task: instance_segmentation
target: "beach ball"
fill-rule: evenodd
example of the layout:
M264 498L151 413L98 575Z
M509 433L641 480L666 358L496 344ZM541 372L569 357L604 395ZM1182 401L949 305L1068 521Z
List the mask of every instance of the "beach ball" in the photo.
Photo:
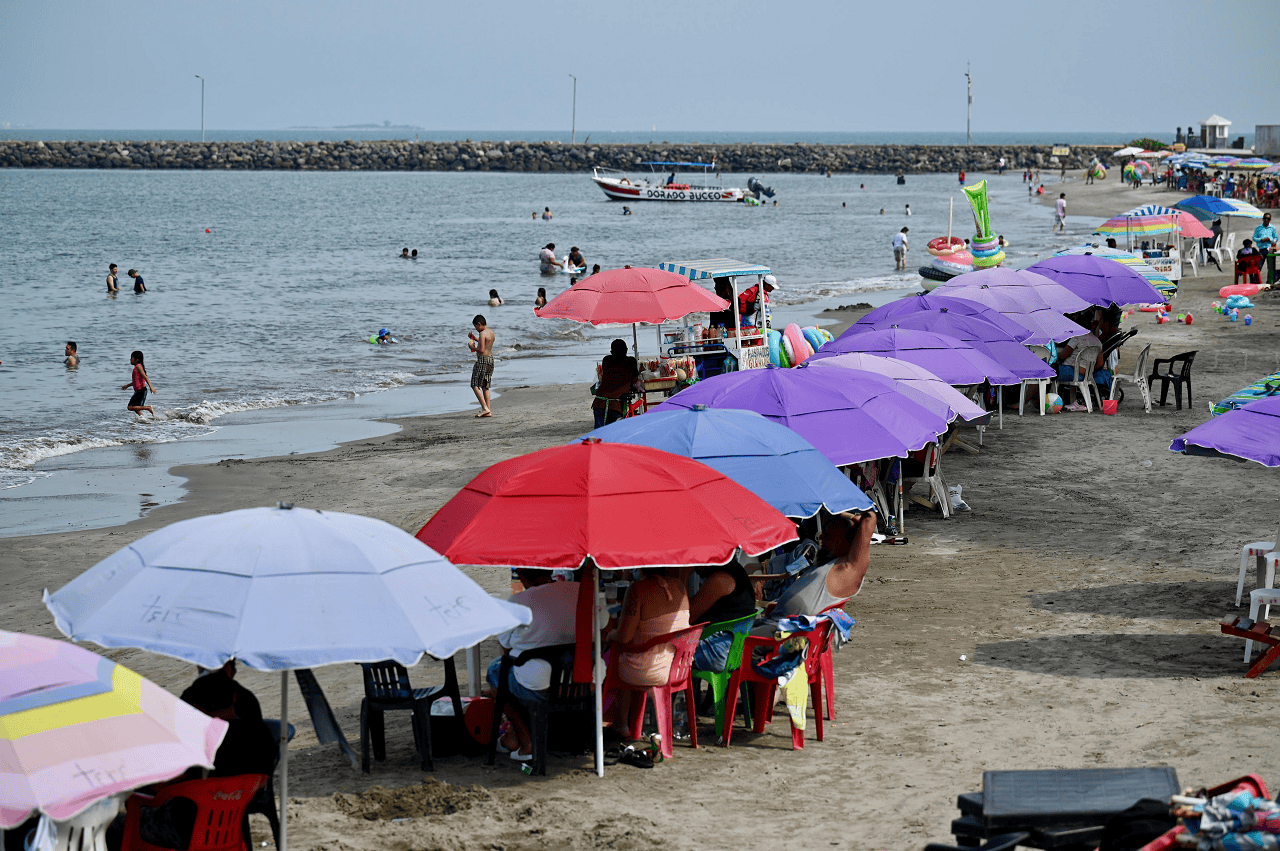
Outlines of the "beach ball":
M1056 414L1060 413L1063 407L1063 401L1060 395L1051 393L1046 396L1045 409L1045 414Z

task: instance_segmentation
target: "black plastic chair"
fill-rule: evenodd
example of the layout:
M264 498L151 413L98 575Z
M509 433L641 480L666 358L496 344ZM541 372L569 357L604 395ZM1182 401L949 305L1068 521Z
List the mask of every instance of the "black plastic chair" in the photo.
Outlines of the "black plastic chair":
M279 837L280 825L274 786L274 770L279 761L279 750L277 746L272 772L266 775L266 785L257 792L246 808L243 819L242 830L247 844L251 836L248 817L252 814L261 814L267 818L275 846L279 849ZM274 742L279 743L281 727L281 722L277 719L264 719L263 723L267 726ZM291 742L297 732L291 723L288 727L287 740Z
M937 843L929 843L923 851L1012 851L1022 842L1030 838L1030 834L1025 832L1006 834L994 837L981 846L963 847L954 846Z
M394 661L362 663L365 691L365 696L360 705L362 772L370 773L370 743L376 760L383 761L386 757L384 712L403 710L412 712L411 721L415 745L421 757L422 770L433 770L430 713L431 703L439 697L451 697L454 707L455 718L460 720L463 716L459 687L454 663L451 658L444 660L446 680L443 686L415 689L410 686L407 668Z
M531 774L545 775L546 771L551 713L577 712L591 714L594 710L593 694L590 683L573 682L573 663L575 644L563 644L527 650L514 657L508 653L502 657L486 764L494 765L503 707L520 703L527 711L532 744ZM508 685L510 669L533 659L542 659L551 665L551 679L545 700L520 702L510 694ZM593 729L590 724L570 726L584 730Z
M1182 409L1182 386L1186 384L1187 406L1191 407L1193 403L1191 387L1191 369L1197 350L1178 354L1171 358L1154 360L1151 374L1148 378L1148 388L1156 380L1160 380L1162 384L1159 402L1160 406L1166 406L1169 386L1173 385L1177 410ZM1162 364L1168 367L1162 372L1160 368Z

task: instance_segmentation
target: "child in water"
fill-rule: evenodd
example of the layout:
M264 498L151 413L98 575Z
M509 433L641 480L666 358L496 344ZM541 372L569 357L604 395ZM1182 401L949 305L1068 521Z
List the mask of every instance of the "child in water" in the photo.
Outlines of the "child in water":
M535 299L535 308L539 308L544 307L547 303L546 291L544 287L539 287L537 291L537 295Z
M134 412L140 419L143 411L149 411L155 418L155 413L152 406L145 405L148 389L153 393L157 392L148 377L145 369L143 351L135 350L131 355L130 361L133 367L131 381L122 386L122 390L133 388L134 392L128 403L128 410Z
M489 297L488 304L491 306L500 306L504 304L504 302L496 289L491 289L489 292Z

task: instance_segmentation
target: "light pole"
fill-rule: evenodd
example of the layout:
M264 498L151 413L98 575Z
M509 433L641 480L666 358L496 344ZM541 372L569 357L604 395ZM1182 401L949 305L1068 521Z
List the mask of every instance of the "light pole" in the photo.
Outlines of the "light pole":
M576 143L576 89L577 79L576 75L568 74L573 80L573 106L572 127L571 144Z
M202 143L205 143L205 78L197 73L195 76L201 80L201 121Z
M966 70L967 90L968 88L966 131L966 145L972 145L971 128L971 119L973 98L972 93L972 81L968 64Z

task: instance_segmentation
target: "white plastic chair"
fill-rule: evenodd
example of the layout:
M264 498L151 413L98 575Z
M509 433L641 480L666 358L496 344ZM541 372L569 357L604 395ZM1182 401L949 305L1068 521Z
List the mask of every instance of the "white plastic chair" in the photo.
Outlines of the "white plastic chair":
M901 479L904 497L908 494L911 485L921 482L928 484L931 500L921 496L911 495L909 498L927 507L936 502L944 518L950 518L952 511L949 489L942 476L940 468L940 457L937 444L933 443L928 445L923 465L924 469L921 476L908 478L904 475ZM905 498L902 511L905 515Z
M1260 541L1247 544L1242 548L1241 564L1237 588L1236 603L1237 607L1241 606L1245 580L1251 559L1254 563L1256 568L1256 588L1273 589L1278 562L1280 562L1280 552L1276 551L1275 542Z
M1230 251L1222 246L1222 236L1220 233L1210 248L1205 249L1206 261L1211 257L1214 261L1221 268L1224 256L1228 257L1226 262L1231 263Z
M1071 360L1076 365L1074 369L1075 380L1063 382L1056 379L1051 382L1056 393L1059 385L1065 383L1075 387L1084 400L1086 411L1092 413L1093 409L1090 392L1098 396L1099 407L1102 400L1093 378L1094 368L1097 358L1101 352L1101 346L1086 346L1073 353ZM1080 376L1081 364L1085 372L1084 376Z
M1193 238L1188 238L1183 241L1185 247L1182 253L1182 260L1184 267L1189 263L1194 277L1198 277L1198 258L1201 250L1199 239Z
M1019 393L1019 403L1018 410L1019 416L1023 415L1026 392L1029 385L1038 385L1040 403L1039 410L1041 415L1045 415L1046 400L1050 378L1028 378L1021 381ZM1047 362L1049 358L1049 350L1045 346L1032 345L1027 348L1038 357Z
M1235 256L1235 251L1236 233L1233 232L1226 235L1226 241L1224 249L1229 260L1233 263Z
M81 814L65 821L53 821L42 815L31 842L31 851L107 851L105 837L107 828L119 812L125 794L108 797L98 801Z
M1148 343L1139 353L1133 375L1114 373L1108 398L1114 400L1119 389L1119 384L1121 380L1135 384L1140 390L1144 403L1146 414L1151 414L1151 402L1150 389L1146 379L1146 366L1152 344Z
M1269 587L1253 589L1249 598L1251 602L1249 619L1258 621L1261 608L1265 607L1265 611L1261 613L1263 620L1267 620L1269 616L1270 606L1280 604L1280 591ZM1253 640L1246 640L1244 652L1244 662L1247 663L1251 660Z

